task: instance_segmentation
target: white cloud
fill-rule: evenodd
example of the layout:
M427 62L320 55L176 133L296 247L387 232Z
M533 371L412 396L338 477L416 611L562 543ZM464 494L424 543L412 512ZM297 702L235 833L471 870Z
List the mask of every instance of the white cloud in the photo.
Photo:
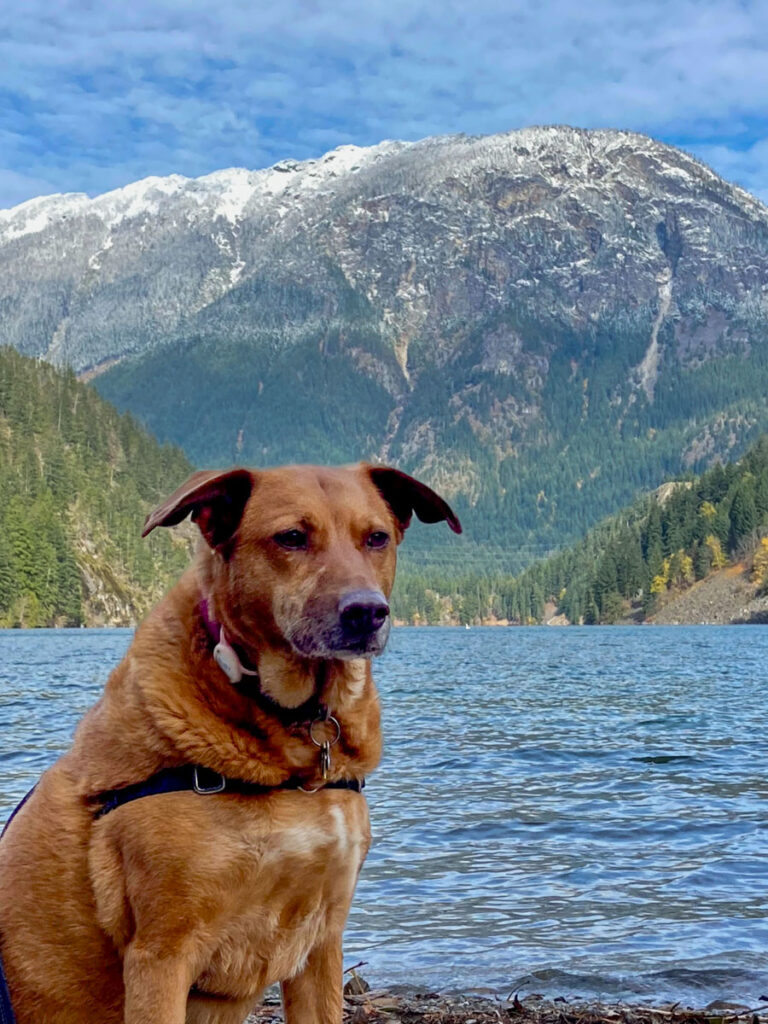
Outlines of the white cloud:
M51 183L58 190L98 191L149 174L199 174L230 165L262 166L286 156L307 157L342 142L373 143L383 138L413 138L436 133L501 131L531 123L570 123L585 127L624 127L683 142L721 172L764 196L768 185L762 139L768 138L768 4L743 0L598 0L585 5L568 0L544 0L538 5L515 0L367 0L284 0L283 5L223 0L214 8L202 0L133 0L132 4L93 5L83 0L28 0L0 25L1 161L22 180ZM0 206L18 200L18 184L0 193Z

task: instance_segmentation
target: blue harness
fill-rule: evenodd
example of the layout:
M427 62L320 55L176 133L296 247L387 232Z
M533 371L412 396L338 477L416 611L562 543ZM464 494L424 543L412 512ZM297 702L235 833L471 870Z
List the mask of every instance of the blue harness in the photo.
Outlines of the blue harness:
M263 794L277 789L294 790L303 790L300 780L292 779L279 786L269 787L228 777L199 765L185 765L162 770L145 781L100 794L97 799L99 804L94 813L95 820L125 804L142 797L180 791L190 791L203 795L211 795L223 792L229 792L247 795ZM1 955L0 956L0 1024L16 1024ZM346 789L361 793L366 780L350 779L326 783L317 789ZM12 812L0 834L1 840L14 818L33 794L37 787L33 787Z
M10 994L4 971L3 963L1 953L0 956L0 1024L15 1024L15 1018L11 1002ZM0 835L0 839L2 839L12 820L29 799L34 791L34 786L25 796L10 815Z
M0 1024L15 1024L15 1019L10 998L10 994L4 972L2 960L0 956Z

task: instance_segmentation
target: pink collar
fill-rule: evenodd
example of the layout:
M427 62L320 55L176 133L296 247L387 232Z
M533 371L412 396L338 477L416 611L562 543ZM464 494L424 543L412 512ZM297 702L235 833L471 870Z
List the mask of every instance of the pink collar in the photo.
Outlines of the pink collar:
M236 649L228 640L223 626L211 617L208 600L204 598L200 603L200 610L207 632L215 645L212 652L215 661L233 685L240 683L245 675L259 679L259 673L257 668L243 664L243 659Z
M268 713L273 714L286 725L311 723L319 719L325 721L329 716L328 708L318 698L323 688L327 666L325 662L319 662L316 693L298 707L285 707L261 689L258 669L248 660L247 655L229 642L223 626L211 616L209 599L202 598L198 607L206 631L213 645L212 654L218 666L233 685L238 685L242 693Z

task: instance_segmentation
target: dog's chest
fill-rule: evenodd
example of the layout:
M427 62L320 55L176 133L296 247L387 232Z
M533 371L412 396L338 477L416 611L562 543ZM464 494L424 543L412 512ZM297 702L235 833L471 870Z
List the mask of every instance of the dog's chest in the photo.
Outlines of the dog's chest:
M217 938L208 965L197 980L198 989L235 998L245 997L274 982L290 978L301 970L310 952L329 933L341 934L360 868L369 847L370 836L366 800L347 793L342 798L304 796L291 798L301 812L279 817L267 827L257 814L253 823L240 828L230 840L240 847L236 877L240 883L227 900L231 912L221 918Z

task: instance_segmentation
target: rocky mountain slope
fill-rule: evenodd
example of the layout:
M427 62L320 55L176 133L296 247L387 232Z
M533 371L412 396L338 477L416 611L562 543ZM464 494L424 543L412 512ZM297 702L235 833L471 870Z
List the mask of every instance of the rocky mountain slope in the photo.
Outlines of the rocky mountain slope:
M673 595L667 603L647 621L657 625L697 625L768 624L768 592L756 585L751 578L753 572L738 564L714 573L678 594Z
M768 422L768 209L681 151L631 133L535 127L488 138L449 137L339 149L307 163L285 161L265 171L227 170L199 179L149 179L94 199L78 195L41 198L0 214L0 340L94 378L101 393L140 416L161 438L178 441L198 464L380 456L423 475L455 502L470 528L461 554L475 565L517 564L583 531L589 524L682 467L700 468L717 455L737 454Z

